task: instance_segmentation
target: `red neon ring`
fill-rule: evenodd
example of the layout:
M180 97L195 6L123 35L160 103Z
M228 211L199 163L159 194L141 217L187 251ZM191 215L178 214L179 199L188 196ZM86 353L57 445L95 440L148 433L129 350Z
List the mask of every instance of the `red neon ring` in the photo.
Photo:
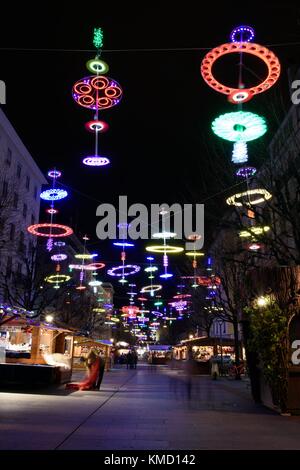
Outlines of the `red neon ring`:
M109 128L108 124L103 121L97 120L90 120L92 121L88 121L85 125L86 129L91 132L100 132L98 133L106 132ZM101 128L96 129L97 126Z
M237 93L244 93L249 95L238 101L233 101L234 103L239 102L244 102L252 98L253 95L264 92L272 86L278 79L280 75L280 63L276 55L268 49L258 44L246 42L239 43L226 43L215 48L206 54L201 64L201 73L203 78L210 87L221 93L232 96ZM217 59L227 54L240 52L247 53L255 56L261 59L266 65L268 69L268 74L266 79L256 86L245 89L234 88L226 86L216 80L212 73L212 69L213 65Z
M109 85L109 80L105 77L102 76L101 78L96 76L96 77L91 80L91 85L96 89L101 90L107 88Z
M47 223L42 223L40 224L36 224L32 225L27 228L28 232L34 235L38 236L47 237L51 236L51 238L65 237L70 235L73 234L73 230L69 227L64 225ZM62 231L62 233L54 234L49 229L48 233L39 232L38 229L40 228L57 229Z
M96 270L101 269L105 267L105 264L100 262L94 262L96 263L91 263L87 265L89 268L90 269L94 269Z
M89 94L91 92L92 88L88 83L80 82L76 84L75 83L74 90L75 92L81 94Z

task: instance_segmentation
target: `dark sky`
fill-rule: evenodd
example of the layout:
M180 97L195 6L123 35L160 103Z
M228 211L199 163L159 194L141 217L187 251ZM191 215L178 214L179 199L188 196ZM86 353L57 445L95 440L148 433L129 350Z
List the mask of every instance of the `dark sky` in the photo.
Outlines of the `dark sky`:
M209 88L202 79L199 66L206 51L201 50L183 51L132 51L138 49L210 48L228 41L230 31L238 24L251 24L256 30L256 42L267 45L278 55L283 67L280 83L272 91L257 96L247 105L248 110L262 113L270 121L274 120L272 97L281 93L287 93L287 66L300 60L300 46L270 46L274 44L300 42L300 10L296 2L282 2L282 6L274 6L274 2L228 2L222 8L214 6L211 11L201 6L203 2L187 1L176 7L173 2L142 2L135 6L133 2L102 2L27 2L22 6L9 6L1 21L1 79L5 81L7 89L7 104L2 107L44 173L54 165L63 171L62 182L70 189L70 199L62 204L59 222L72 224L79 236L88 233L95 243L96 208L100 202L116 202L119 195L128 195L129 203L193 203L212 198L214 204L207 209L211 212L217 207L216 220L225 209L223 196L213 196L224 188L213 169L213 155L210 147L217 138L210 130L211 121L220 113L234 110L225 97ZM118 81L123 89L124 95L120 105L102 112L101 117L110 125L110 131L100 136L100 148L111 161L111 165L100 169L85 167L80 163L83 157L93 153L93 135L85 132L84 123L93 117L91 110L79 107L72 99L71 92L74 82L89 74L85 67L85 62L94 56L93 52L80 52L76 49L92 49L92 33L95 25L104 28L104 50L102 57L110 66L109 76ZM216 72L220 80L235 81L236 73L235 64L229 59L218 65ZM108 259L117 262L120 252L112 250L111 244L96 243L95 248ZM130 261L141 262L145 259L140 243L140 250L129 256ZM214 214L207 217L206 239L209 240L214 222ZM57 49L53 51L22 51L21 49ZM105 52L105 49L130 49L126 51ZM251 63L261 74L260 64ZM270 131L264 142L268 142L271 136ZM231 146L227 146L229 161ZM233 64L233 75L228 72Z

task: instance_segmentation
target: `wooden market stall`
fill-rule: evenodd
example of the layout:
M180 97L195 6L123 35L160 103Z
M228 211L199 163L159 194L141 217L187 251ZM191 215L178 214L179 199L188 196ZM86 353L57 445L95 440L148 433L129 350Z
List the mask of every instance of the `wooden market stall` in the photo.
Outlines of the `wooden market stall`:
M72 331L58 326L24 318L15 318L0 326L0 383L24 383L33 385L38 384L63 383L67 382L71 379L72 371L72 362L73 340Z
M72 358L73 356L73 368L80 369L85 368L85 363L84 359L92 349L98 353L101 353L105 356L105 370L108 371L112 367L111 362L111 351L113 345L110 340L89 338L85 336L74 336L73 351Z
M234 340L230 338L206 337L200 337L181 341L181 343L173 347L173 357L178 363L182 365L188 361L193 365L193 371L200 374L210 374L211 360L213 358L223 361L223 365L227 365L232 364L234 357ZM242 355L243 351L240 342L240 357L244 357Z

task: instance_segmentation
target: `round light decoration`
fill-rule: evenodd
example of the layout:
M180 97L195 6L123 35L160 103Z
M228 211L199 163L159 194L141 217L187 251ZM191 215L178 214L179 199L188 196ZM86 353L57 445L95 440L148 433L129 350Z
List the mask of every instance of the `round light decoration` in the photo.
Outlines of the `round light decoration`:
M48 172L48 176L54 179L61 177L62 173L60 171L56 170L52 170Z
M85 125L86 129L91 132L105 132L107 131L109 127L108 124L103 121L99 120L91 120L93 121L88 121Z
M90 281L89 284L88 282L89 286L93 287L97 287L103 284L102 283L101 281L93 280L94 281Z
M203 78L210 87L221 93L228 95L231 102L236 103L242 103L252 98L256 94L262 93L267 90L276 83L280 75L280 63L275 54L265 47L258 44L247 42L234 42L224 44L213 49L206 54L201 64L201 73ZM245 53L256 56L262 60L268 68L267 78L257 85L246 89L235 88L226 86L216 80L212 72L213 66L217 59L225 55L234 53ZM234 36L235 38L238 31L237 30Z
M68 195L67 191L60 189L53 188L44 191L40 194L40 198L44 200L52 201L56 200L60 200L66 198Z
M162 285L154 285L154 283L151 287L151 285L145 286L142 288L140 292L143 293L149 293L158 291L162 289Z
M54 242L54 245L60 247L62 247L66 245L66 243L62 241L58 241Z
M98 269L93 266L81 264L70 264L69 267L70 270L78 270L83 271L81 270L93 271L94 269Z
M185 248L173 246L167 245L152 245L154 246L150 246L146 247L146 251L150 252L159 253L167 253L172 254L179 253L185 250L183 249Z
M204 253L202 252L193 251L189 251L185 253L187 256L196 257L203 257L204 255Z
M256 172L257 171L255 167L250 167L250 166L248 167L243 167L239 168L236 172L236 175L243 178L247 178L246 179L253 176Z
M86 264L86 268L93 270L97 270L101 269L105 267L105 264L100 262L94 262L96 263L91 263L87 265Z
M86 64L87 69L92 73L99 74L104 74L108 72L109 68L108 64L102 60L96 58L88 61Z
M123 247L134 247L134 244L133 243L125 242L114 242L113 245Z
M228 205L241 206L245 205L250 206L262 203L268 200L272 197L271 193L264 189L251 189L241 193L238 193L226 199L226 202ZM239 202L242 198L243 202Z
M42 224L38 224L32 225L27 228L28 232L34 235L38 236L47 237L51 236L52 238L55 237L64 237L69 236L73 234L73 230L69 227L64 225L47 223L40 223ZM45 232L38 230L40 229L47 229L48 231L49 232ZM54 232L58 231L58 233Z
M52 255L51 258L54 261L62 261L67 259L67 255L65 254L54 254L56 255Z
M252 41L255 35L254 29L252 27L243 25L238 27L234 28L230 36L231 42L248 42Z
M96 155L92 156L89 156L84 158L82 161L85 165L90 166L104 166L109 164L110 162L110 161L107 157L103 157Z
M243 230L239 232L239 237L242 238L248 238L250 237L262 235L270 230L270 227L268 226L251 226L253 227L248 227L248 229L247 230Z
M120 265L122 266L118 266L114 267L107 271L107 274L111 276L116 276L118 277L131 275L136 273L140 271L141 268L139 266L135 265ZM128 271L126 273L126 270L130 270ZM121 272L121 273L119 272L120 270Z
M116 81L104 76L98 75L96 76L88 76L81 79L74 84L72 92L73 98L80 106L95 110L99 110L111 108L119 103L123 93L121 87Z
M161 233L156 233L152 234L152 238L161 239L173 238L176 237L177 234L172 232L159 232Z
M263 247L264 246L260 243L255 242L248 244L247 247L250 251L257 251Z
M53 208L50 208L45 211L51 215L57 214L58 212L58 210Z
M264 135L267 130L267 126L264 118L252 112L238 111L235 112L227 113L216 118L212 124L212 129L215 134L226 140L235 142L240 141L245 142L254 140Z
M56 275L52 275L45 278L45 281L49 283L61 283L69 281L71 278L70 276L61 274L54 274Z
M155 266L149 266L151 267L147 267L143 270L146 272L154 272L158 270L159 269Z
M98 255L96 254L90 254L85 253L81 254L77 254L76 253L75 258L84 260L87 259L92 259Z
M169 273L165 273L163 274L162 274L158 277L165 279L169 279L169 278L173 277L173 274Z

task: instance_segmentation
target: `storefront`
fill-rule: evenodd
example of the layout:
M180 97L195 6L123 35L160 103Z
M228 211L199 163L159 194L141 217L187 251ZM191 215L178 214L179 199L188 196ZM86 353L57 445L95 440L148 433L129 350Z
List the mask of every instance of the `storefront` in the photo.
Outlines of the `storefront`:
M0 326L0 383L25 383L29 384L64 383L71 379L72 369L72 361L73 339L71 331L57 326L23 318L16 318Z

